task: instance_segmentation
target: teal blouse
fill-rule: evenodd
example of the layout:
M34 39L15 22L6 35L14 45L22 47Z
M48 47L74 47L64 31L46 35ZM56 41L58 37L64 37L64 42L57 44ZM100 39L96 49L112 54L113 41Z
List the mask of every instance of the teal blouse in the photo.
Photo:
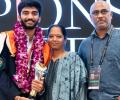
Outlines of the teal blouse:
M81 59L76 53L70 52L69 51L68 55L67 55L63 58L59 59L54 62L51 59L50 65L49 63L48 75L46 79L46 99L44 100L86 100L87 96L86 98L86 88L85 83L86 85L86 79L87 73L84 65Z

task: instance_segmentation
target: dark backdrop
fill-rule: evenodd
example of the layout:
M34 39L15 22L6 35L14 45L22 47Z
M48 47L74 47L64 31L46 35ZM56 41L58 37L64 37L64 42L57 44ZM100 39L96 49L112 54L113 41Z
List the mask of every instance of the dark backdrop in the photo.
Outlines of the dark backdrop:
M47 28L52 24L54 24L57 18L59 17L59 20L55 23L58 23L63 25L66 27L68 35L68 38L67 49L73 51L77 51L79 45L82 39L83 39L89 36L93 29L93 27L89 19L88 21L89 16L88 15L90 7L90 5L95 1L93 0L38 0L41 2L42 6L42 20L39 26L42 27L45 32L46 33L47 32ZM17 19L16 6L17 2L21 1L19 0L0 0L0 32L3 31L11 30ZM111 7L116 7L112 9L113 11L113 18L112 22L115 27L119 28L120 24L120 0L106 0L111 3ZM8 12L7 11L7 9L10 5L11 4L11 7ZM62 14L60 15L59 16L60 12L59 10L61 9L62 10ZM10 2L10 4L7 4L6 1L9 2ZM5 15L1 15L5 13L6 12L7 12ZM47 35L45 33L45 36ZM61 7L58 6L60 5Z

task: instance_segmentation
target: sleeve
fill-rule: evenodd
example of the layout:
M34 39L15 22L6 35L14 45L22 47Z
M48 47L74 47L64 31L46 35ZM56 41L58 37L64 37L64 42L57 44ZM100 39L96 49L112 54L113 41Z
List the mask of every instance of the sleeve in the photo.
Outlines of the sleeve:
M14 100L14 97L19 95L20 93L19 89L18 88L15 84L12 79L12 76L15 72L15 57L11 57L8 49L6 43L4 43L4 47L1 54L0 53L0 57L4 59L3 62L4 64L5 62L4 69L3 67L1 71L0 69L0 100Z
M86 39L82 41L79 47L78 52L77 52L80 57L84 63L86 68L87 68L88 71L87 65L88 67L88 62L87 58L88 58L90 54L89 55L90 49L90 45L91 47L90 42L91 39Z
M2 71L0 74L0 91L1 95L0 93L1 98L5 98L9 98L9 100L13 100L15 96L19 95L20 93L16 86L15 85L6 73L7 72ZM5 100L7 99L3 99L1 100ZM6 97L4 97L4 96L5 96Z
M76 54L75 63L75 77L74 75L75 79L75 91L76 89L75 96L75 100L87 100L87 87L86 83L87 75L87 71L83 62L81 58L77 55Z
M78 51L78 55L82 58L83 58L82 55L83 44L83 40L79 46Z

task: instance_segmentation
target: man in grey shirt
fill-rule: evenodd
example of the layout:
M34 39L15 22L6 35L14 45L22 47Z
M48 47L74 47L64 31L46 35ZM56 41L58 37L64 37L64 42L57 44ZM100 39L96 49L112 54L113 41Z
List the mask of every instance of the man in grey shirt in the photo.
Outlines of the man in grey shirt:
M90 16L93 23L95 29L92 33L87 39L83 40L81 44L80 45L78 52L80 56L83 60L88 70L89 75L88 84L88 100L119 100L118 98L120 95L120 30L114 28L112 24L111 23L112 17L112 13L110 7L110 5L105 1L97 1L93 3L90 9Z

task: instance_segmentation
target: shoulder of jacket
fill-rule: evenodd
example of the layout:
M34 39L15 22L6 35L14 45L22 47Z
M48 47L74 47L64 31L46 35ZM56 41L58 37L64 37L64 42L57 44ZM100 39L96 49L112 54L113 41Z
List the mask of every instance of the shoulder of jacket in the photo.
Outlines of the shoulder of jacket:
M12 56L15 56L16 50L15 42L14 37L14 31L12 30L8 31L2 32L7 35L6 42L10 52Z

